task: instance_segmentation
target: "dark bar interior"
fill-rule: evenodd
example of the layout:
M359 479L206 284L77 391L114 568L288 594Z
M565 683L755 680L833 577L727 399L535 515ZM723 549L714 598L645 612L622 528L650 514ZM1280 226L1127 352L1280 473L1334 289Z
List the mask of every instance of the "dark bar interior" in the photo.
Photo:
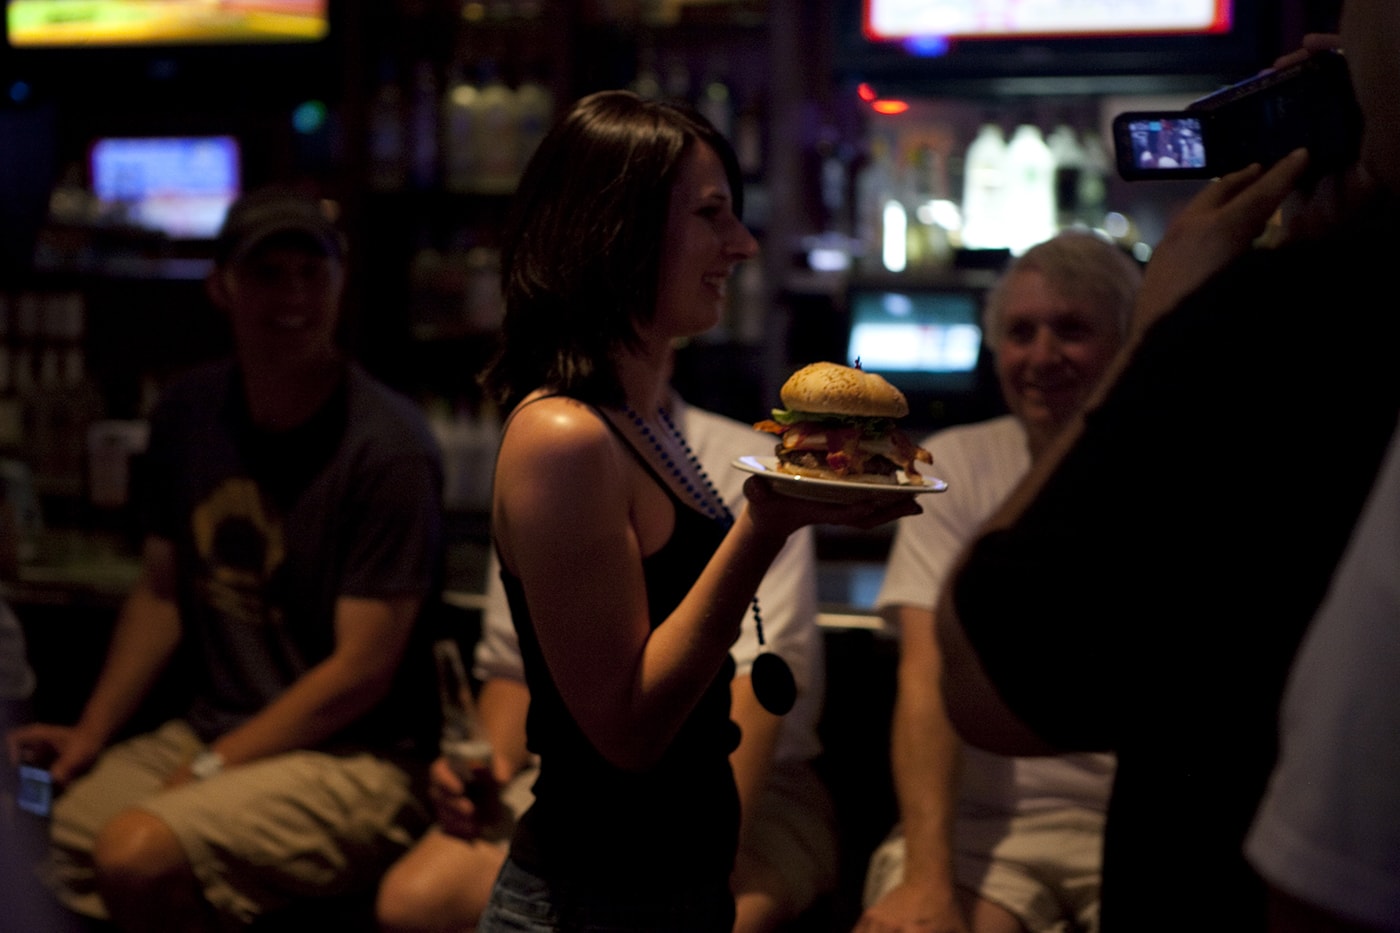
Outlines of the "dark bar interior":
M1006 412L979 328L982 298L1011 256L1065 228L1093 229L1145 263L1173 214L1205 181L1124 181L1114 169L1112 118L1125 110L1171 110L1261 70L1311 32L1334 30L1340 2L1235 0L1229 21L1197 34L1089 29L1078 34L966 39L876 39L858 0L397 0L287 4L313 13L276 21L256 3L190 3L188 18L123 19L120 3L9 0L0 57L0 448L11 556L0 590L20 622L37 683L21 714L41 722L72 723L101 667L118 608L139 572L141 531L131 493L140 478L151 407L175 376L231 350L229 327L204 290L216 232L232 197L270 183L291 183L335 203L351 257L339 340L367 370L420 405L443 451L448 543L445 593L468 651L480 628L490 550L487 509L500 414L477 381L496 348L501 315L500 233L520 171L553 119L590 92L618 87L691 101L733 142L743 174L744 219L762 250L733 277L721 326L679 347L673 384L689 403L746 423L767 418L789 373L814 360L861 364L905 390L911 437ZM819 769L834 799L841 843L839 884L784 931L848 931L858 916L867 858L897 817L886 732L894 697L897 643L873 609L893 526L865 532L822 526L815 537L826 688ZM1033 193L994 217L978 202L979 142L991 136L1050 165L1042 217ZM160 723L184 689L177 672L159 683L127 728ZM336 914L341 929L375 928L363 898ZM292 920L323 925L313 904ZM768 453L772 437L754 433L754 454Z

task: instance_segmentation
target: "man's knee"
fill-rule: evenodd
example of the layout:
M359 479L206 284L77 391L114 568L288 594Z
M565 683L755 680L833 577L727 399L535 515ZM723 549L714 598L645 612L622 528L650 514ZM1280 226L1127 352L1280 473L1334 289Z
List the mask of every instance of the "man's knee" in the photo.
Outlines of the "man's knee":
M191 870L183 849L173 831L159 818L143 810L130 809L120 813L105 825L98 834L92 860L102 888L109 889L116 888L134 892L151 890L177 877L187 877Z
M407 933L425 928L423 916L425 897L437 893L423 890L422 878L408 866L400 864L388 870L382 881L376 896L375 913L380 929L386 933Z

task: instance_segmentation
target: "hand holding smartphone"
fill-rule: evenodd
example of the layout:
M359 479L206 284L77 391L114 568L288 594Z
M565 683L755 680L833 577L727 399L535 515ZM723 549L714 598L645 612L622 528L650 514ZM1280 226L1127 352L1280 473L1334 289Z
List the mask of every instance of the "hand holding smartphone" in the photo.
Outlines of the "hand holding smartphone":
M1293 65L1256 76L1199 99L1179 111L1136 111L1119 114L1112 125L1118 174L1127 181L1215 178L1257 162L1267 168L1298 147L1309 149L1311 174L1319 175L1345 166L1358 156L1362 118L1353 93L1345 59L1336 51L1320 51Z

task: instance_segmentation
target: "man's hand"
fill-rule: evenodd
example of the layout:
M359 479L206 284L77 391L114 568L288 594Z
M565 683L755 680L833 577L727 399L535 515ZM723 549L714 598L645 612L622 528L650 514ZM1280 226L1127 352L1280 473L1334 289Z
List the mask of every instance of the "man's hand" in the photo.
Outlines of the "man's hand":
M1264 173L1257 163L1223 177L1196 194L1173 220L1147 266L1134 313L1133 326L1139 333L1177 306L1180 301L1251 248L1265 228L1266 223L1296 187L1308 164L1306 150L1295 150Z
M92 740L72 726L35 723L16 728L7 735L7 742L10 759L15 762L27 761L48 762L47 768L57 786L64 786L91 768L102 749L102 745Z
M953 891L928 885L920 885L905 881L889 891L880 900L865 911L854 928L854 933L969 933L969 929Z
M467 840L474 840L481 836L485 828L482 824L483 815L469 793L469 786L454 769L446 756L441 756L432 763L429 772L429 794L439 825L445 833ZM478 787L475 780L470 790L473 795L490 794L494 796L499 792L488 772L483 770L480 782L491 786Z

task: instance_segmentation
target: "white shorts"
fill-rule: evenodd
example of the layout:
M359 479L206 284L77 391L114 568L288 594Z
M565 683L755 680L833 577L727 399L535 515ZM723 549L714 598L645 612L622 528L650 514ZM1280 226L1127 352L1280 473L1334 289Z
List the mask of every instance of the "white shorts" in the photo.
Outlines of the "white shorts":
M1011 817L958 817L954 840L954 876L958 886L1013 913L1031 933L1092 933L1098 929L1099 892L1104 815L1100 812L1078 808L1064 808ZM870 907L904 879L905 840L898 826L894 832L872 855L864 892L864 907Z

